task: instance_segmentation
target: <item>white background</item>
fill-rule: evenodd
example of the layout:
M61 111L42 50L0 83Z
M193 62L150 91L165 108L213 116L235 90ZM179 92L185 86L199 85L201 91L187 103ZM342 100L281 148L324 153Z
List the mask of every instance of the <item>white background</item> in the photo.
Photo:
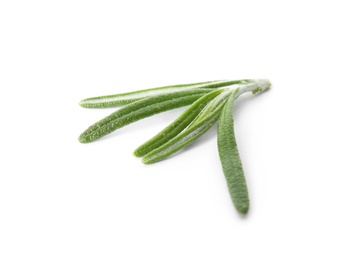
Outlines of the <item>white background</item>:
M354 184L353 69L354 50L352 1L75 1L5 1L0 2L1 164L0 169L0 259L155 259L354 259ZM259 96L245 95L235 105L235 130L250 192L251 208L247 217L241 218L233 208L218 158L215 128L181 153L157 164L145 166L131 154L134 149L172 121L184 109L178 109L135 123L91 144L80 144L76 137L91 124L110 113L115 109L92 110L82 108L77 104L82 98L172 84L221 79L239 79L244 78L269 78L273 89Z

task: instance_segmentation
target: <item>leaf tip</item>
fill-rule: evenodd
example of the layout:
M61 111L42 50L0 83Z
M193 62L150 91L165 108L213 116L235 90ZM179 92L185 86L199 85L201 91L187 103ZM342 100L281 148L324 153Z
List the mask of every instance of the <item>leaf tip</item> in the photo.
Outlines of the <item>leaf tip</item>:
M150 157L144 156L141 160L143 164L150 164L154 163L154 161L150 159L148 158Z
M137 157L143 157L144 156L140 151L139 149L136 149L133 153L134 156Z
M87 104L86 99L82 100L78 103L81 107L87 108L88 107Z
M247 206L243 207L242 207L238 209L238 212L242 215L246 215L248 213L249 207Z
M78 141L81 143L88 143L92 141L89 136L88 136L86 132L82 133L78 138Z
M237 211L242 215L246 215L248 213L249 209L249 202L247 201L246 203L246 201L242 203L237 203L235 206Z
M80 135L78 139L79 142L82 143L86 143L85 139Z
M144 164L149 164L149 162L143 158L142 158L141 162Z

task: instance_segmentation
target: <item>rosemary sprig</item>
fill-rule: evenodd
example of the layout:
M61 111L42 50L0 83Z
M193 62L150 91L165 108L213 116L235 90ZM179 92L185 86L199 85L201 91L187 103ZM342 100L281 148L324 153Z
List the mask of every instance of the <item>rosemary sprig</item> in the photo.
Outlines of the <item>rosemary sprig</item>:
M164 159L184 148L209 130L218 121L218 147L220 159L231 197L237 211L242 214L247 214L249 207L249 198L241 161L237 147L233 124L233 114L234 100L242 94L248 92L255 94L263 92L270 88L270 82L266 80L248 80L223 80L167 86L107 96L103 96L85 99L80 102L80 106L91 108L99 108L126 105L120 109L94 124L80 135L79 142L86 143L96 140L112 132L117 129L141 119L172 109L192 104L179 117L155 136L136 149L134 155L142 158L142 162L146 164L154 163Z

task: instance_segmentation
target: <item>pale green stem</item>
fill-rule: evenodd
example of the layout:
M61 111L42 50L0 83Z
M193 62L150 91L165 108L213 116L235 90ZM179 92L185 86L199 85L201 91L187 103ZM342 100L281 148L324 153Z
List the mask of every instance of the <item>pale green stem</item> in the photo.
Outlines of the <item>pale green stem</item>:
M257 94L259 94L269 89L271 85L270 81L266 79L257 79L255 80L249 80L249 83L244 84L240 85L233 85L229 87L227 87L231 90L238 88L240 90L237 92L237 96L234 98L236 98L242 94L247 92L251 92L256 95Z

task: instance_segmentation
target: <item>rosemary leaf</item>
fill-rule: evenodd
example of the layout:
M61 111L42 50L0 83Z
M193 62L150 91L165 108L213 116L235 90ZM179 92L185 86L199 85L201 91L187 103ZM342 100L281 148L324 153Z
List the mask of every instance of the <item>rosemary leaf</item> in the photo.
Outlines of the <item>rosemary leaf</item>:
M249 207L249 199L247 187L241 161L237 147L234 131L233 109L234 105L234 101L237 96L239 89L237 89L232 92L225 105L218 121L218 129L217 133L218 147L219 154L223 170L231 197L235 207L240 214L247 214Z
M210 81L197 83L185 84L173 85L167 86L136 91L118 94L105 96L101 96L89 98L83 100L79 103L82 107L89 108L99 108L114 107L123 105L128 104L134 102L143 98L169 93L176 92L183 90L193 89L200 88L217 88L231 85L236 84L240 84L250 81L248 80L219 80L215 81Z

